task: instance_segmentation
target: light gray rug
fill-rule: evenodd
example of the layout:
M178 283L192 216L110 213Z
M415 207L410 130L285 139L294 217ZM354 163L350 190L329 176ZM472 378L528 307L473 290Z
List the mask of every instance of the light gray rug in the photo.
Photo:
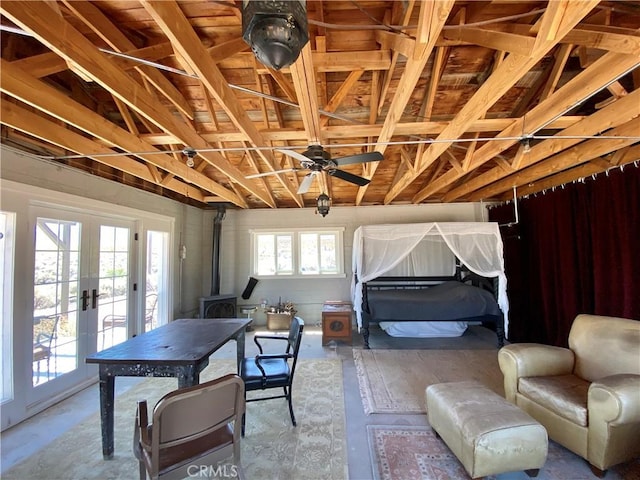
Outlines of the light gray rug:
M476 380L504 397L502 376L497 361L497 350L386 350L382 349L362 350L353 349L353 353L364 410L366 414L377 413L421 414L426 413L425 404L425 390L428 385L445 382L452 382L468 380Z
M347 478L347 459L342 366L340 360L335 359L299 360L293 390L293 403L298 427L292 427L286 399L247 403L246 435L242 441L242 465L247 479L308 480ZM2 475L2 479L29 480L113 479L132 480L138 478L138 464L132 452L132 441L136 402L145 399L153 406L162 395L176 388L176 381L172 378L149 378L116 398L115 417L115 451L113 460L104 461L102 457L99 413L62 435L55 441ZM201 373L201 382L235 371L235 360L215 360ZM249 397L260 392L249 392Z

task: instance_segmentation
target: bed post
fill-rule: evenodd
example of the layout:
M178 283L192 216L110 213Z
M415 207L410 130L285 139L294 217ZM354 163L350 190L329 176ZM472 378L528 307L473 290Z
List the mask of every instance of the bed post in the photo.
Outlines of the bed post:
M498 341L498 348L502 348L504 345L505 336L504 323L504 314L502 314L497 321L496 326L496 333Z
M363 337L363 349L370 349L369 342L369 333L368 320L367 322L367 326L365 326L363 321L362 333Z
M368 305L368 300L367 285L365 281L362 285L362 312L367 314L367 316L361 314L362 324L363 346L364 349L370 349L369 342L369 317L370 311Z

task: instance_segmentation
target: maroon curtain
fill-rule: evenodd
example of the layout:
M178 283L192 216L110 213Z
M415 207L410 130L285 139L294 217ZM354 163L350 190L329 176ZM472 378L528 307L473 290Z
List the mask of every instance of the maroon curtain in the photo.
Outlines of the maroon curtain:
M569 330L576 314L585 313L640 319L640 188L640 169L629 164L623 171L618 170L579 182L519 201L519 221L516 225L502 227L510 309L509 340L513 342L536 342L566 347ZM510 203L490 209L490 220L503 224L514 220L514 205Z

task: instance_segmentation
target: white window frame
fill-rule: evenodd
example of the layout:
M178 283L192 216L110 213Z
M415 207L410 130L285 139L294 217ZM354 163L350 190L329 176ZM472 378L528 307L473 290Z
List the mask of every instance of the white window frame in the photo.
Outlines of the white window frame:
M311 228L265 229L255 229L249 231L251 239L250 244L251 245L250 260L251 276L263 279L293 279L344 278L346 277L344 265L344 227L332 227L323 229ZM301 272L301 254L300 250L301 246L300 238L302 234L308 234L310 233L320 235L334 235L336 240L336 263L337 271L333 273L305 274ZM257 239L259 235L287 235L291 236L292 244L292 258L293 264L292 273L282 273L274 275L260 275L258 272L258 243Z
M2 374L2 391L0 395L0 404L14 399L13 353L13 306L14 272L15 240L16 213L7 211L0 211L4 217L0 231L2 238L0 242L0 263L3 267L2 277L3 281L0 291L0 310L2 314L1 323L1 346L0 350L2 357L0 370Z

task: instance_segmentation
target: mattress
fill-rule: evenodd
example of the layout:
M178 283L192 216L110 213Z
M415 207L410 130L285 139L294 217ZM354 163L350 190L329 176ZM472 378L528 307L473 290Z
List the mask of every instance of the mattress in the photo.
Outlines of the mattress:
M367 299L371 319L378 322L389 321L439 321L471 319L486 316L501 316L501 311L492 294L480 288L454 281L450 281L425 289L393 289L371 290L367 291Z

